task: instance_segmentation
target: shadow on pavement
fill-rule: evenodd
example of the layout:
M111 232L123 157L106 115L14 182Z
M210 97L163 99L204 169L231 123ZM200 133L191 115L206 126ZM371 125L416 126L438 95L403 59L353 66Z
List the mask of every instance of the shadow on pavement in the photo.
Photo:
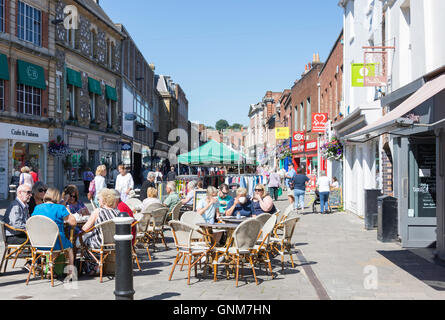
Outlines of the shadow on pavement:
M171 292L167 292L159 295L154 296L149 298L141 299L144 300L161 300L168 299L174 297L179 296L182 294Z
M402 269L434 289L440 291L445 291L445 267L444 267L438 263L433 263L407 250L401 250L397 251L376 251L381 255Z

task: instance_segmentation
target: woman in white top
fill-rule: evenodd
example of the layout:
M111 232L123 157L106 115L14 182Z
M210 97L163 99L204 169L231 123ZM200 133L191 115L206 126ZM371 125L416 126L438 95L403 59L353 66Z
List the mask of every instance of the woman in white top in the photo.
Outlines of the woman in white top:
M25 166L21 168L21 173L19 179L19 185L27 184L28 185L32 188L34 183L34 181L30 172L31 171L29 167Z
M94 181L95 187L95 193L94 202L97 208L99 206L98 196L102 190L107 188L105 177L107 173L107 169L105 165L99 165L96 170L96 175L93 181Z
M320 200L321 214L325 214L324 213L329 211L329 198L331 183L330 179L326 176L326 172L322 170L320 178L318 179L317 184L319 190Z
M131 174L127 172L124 166L120 164L118 168L120 173L117 177L116 180L115 188L121 195L121 199L124 203L126 201L130 192L134 187L134 182Z
M332 189L333 188L339 188L339 183L337 178L335 177L333 177Z
M145 212L150 205L154 204L158 204L162 205L161 201L158 198L158 193L156 189L151 187L147 189L147 198L145 199L144 200L142 204L142 212Z

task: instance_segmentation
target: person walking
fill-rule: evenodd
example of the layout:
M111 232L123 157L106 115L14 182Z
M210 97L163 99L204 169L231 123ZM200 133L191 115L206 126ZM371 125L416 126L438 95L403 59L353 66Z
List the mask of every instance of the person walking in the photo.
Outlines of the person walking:
M270 173L268 186L271 197L276 201L278 201L278 191L281 185L281 180L280 176L277 172L277 168L273 169L271 173Z
M293 190L290 186L289 184L291 179L296 175L296 172L294 168L293 164L289 164L288 168L288 172L285 175L285 183L286 187L290 190Z
M99 207L99 203L98 196L101 190L107 188L105 177L107 173L107 170L105 165L99 165L96 170L96 174L95 178L91 181L89 189L89 200L94 200L95 207Z
M131 174L127 172L127 171L125 167L126 166L120 165L118 167L120 174L117 176L115 185L115 189L119 192L121 196L121 200L124 202L126 201L130 192L134 187L134 183L133 178Z
M305 206L305 192L307 183L311 180L304 174L304 170L300 168L297 174L293 176L291 180L290 181L290 185L291 185L294 192L295 202L295 209L297 210L301 210L303 213Z
M30 173L30 168L26 166L25 166L21 168L21 174L19 180L19 185L27 184L28 185L32 188L34 184L34 181L32 176Z
M168 172L167 177L167 182L174 181L172 182L176 181L176 176L177 176L175 171L175 167L173 166L171 166L171 170Z
M326 176L326 172L322 170L320 178L318 179L317 184L319 190L320 198L320 202L321 214L325 214L324 213L329 211L329 199L331 184L330 178Z
M83 175L84 189L84 193L87 195L89 191L89 186L91 182L94 178L95 177L93 173L89 167L88 167L84 169Z

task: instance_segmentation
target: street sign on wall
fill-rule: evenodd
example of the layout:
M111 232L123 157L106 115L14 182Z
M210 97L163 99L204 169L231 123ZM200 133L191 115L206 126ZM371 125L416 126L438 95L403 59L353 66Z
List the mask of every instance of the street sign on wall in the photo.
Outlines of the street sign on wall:
M275 130L275 134L276 140L282 140L289 139L290 136L290 132L289 127L283 127L279 128L276 128Z
M312 116L312 132L317 132L324 133L325 131L328 120L328 113L313 113Z
M305 150L305 144L303 143L295 145L292 148L292 152L295 153L303 153Z

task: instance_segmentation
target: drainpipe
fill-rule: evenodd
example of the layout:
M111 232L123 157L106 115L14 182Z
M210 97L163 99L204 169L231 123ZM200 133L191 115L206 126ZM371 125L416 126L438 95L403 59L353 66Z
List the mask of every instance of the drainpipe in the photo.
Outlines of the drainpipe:
M320 177L321 169L322 169L321 162L321 155L320 144L321 138L320 140L321 135L319 132L318 136L317 147L317 156L318 164L317 177L317 181ZM319 83L317 83L318 91L318 113L322 112L321 111L321 84Z

